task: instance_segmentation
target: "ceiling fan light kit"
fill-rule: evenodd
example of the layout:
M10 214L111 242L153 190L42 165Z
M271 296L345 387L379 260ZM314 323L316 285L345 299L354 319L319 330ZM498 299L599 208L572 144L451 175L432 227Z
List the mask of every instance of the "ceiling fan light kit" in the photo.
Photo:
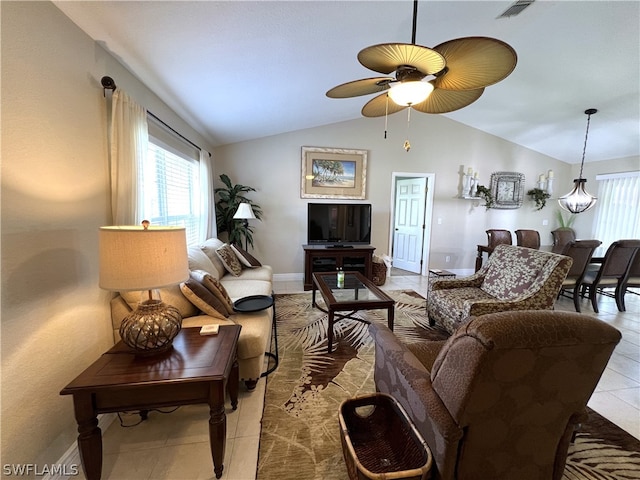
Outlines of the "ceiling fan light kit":
M361 114L366 117L386 116L411 107L423 113L439 114L451 112L465 107L476 101L484 93L484 88L505 79L516 67L517 55L514 49L503 41L487 37L467 37L450 40L432 48L415 44L418 0L414 0L412 43L389 43L370 46L360 51L357 58L364 67L379 73L393 76L368 78L345 83L328 90L326 95L331 98L347 98L384 92L365 104Z

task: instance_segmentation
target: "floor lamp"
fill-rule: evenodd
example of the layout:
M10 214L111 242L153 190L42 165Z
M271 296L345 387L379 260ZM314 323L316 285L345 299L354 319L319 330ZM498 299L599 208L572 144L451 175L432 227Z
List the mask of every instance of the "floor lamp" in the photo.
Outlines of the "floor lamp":
M250 204L242 202L244 203L240 203L236 212L233 217L235 219L239 219L243 220L243 226L245 230L245 251L249 250L248 249L248 238L247 234L248 226L248 220L251 219L256 219L256 218Z

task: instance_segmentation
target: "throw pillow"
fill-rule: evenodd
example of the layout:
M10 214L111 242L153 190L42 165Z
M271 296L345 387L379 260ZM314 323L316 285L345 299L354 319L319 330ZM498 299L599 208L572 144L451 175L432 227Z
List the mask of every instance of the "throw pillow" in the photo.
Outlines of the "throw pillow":
M236 245L232 244L231 247L239 260L244 267L251 268L257 268L263 265L254 257L240 247Z
M212 317L220 319L226 319L228 315L224 306L207 288L192 277L188 280L180 284L181 291L190 302L204 313Z
M221 261L228 272L235 276L239 276L242 271L242 267L238 258L231 247L227 244L225 244L214 251L218 257Z
M233 303L225 288L218 279L204 271L191 271L191 275L196 279L218 298L218 299L224 306L229 315L234 314Z
M225 243L216 238L210 238L200 245L201 250L207 255L216 269L218 273L217 278L221 278L226 272L225 267L216 253L217 249L224 245Z

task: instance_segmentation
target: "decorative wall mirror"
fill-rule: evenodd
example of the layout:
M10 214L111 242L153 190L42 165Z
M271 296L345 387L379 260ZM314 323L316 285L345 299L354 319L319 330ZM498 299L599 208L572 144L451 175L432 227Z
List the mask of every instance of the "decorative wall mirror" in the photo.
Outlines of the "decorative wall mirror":
M491 176L491 184L490 189L495 203L493 208L502 209L516 209L522 207L524 192L524 182L525 178L523 174L515 172L494 172Z

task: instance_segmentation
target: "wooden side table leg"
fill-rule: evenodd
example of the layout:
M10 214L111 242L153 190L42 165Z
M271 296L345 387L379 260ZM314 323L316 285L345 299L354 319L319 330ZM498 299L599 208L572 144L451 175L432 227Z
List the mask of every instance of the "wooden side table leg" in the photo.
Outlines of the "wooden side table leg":
M209 425L210 448L214 465L214 470L216 478L221 478L224 467L223 464L225 452L226 434L226 418L224 404L224 389L222 381L215 381L211 383L209 397L210 414Z
M236 357L232 366L227 384L227 390L229 394L233 411L237 409L238 402L239 382L239 367L238 362Z
M87 480L100 480L102 467L102 447L101 430L98 426L97 414L93 407L93 395L89 393L82 393L73 395L75 417L77 422L79 435L77 441L81 463Z
M483 260L483 253L481 249L478 249L476 259L475 266L475 270L476 272L479 271L482 266Z

